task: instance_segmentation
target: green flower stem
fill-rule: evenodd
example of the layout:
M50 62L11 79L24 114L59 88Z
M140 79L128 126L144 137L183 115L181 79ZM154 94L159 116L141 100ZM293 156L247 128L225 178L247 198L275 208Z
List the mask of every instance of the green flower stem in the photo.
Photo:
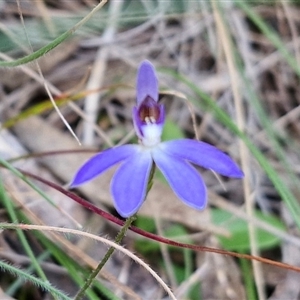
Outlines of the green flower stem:
M115 247L110 247L103 258L95 269L91 272L84 285L79 291L75 297L74 300L79 300L83 298L86 290L90 287L94 280L115 251ZM126 221L117 235L115 239L115 244L120 244L123 239L125 236L127 231L131 225L136 219L136 214L134 214L134 215L126 219ZM154 164L151 170L148 182L147 190L145 198L145 200L153 184L153 178L155 170L155 166Z
M103 258L95 269L91 272L84 285L79 291L75 297L74 300L79 300L83 298L86 291L91 285L101 270L112 255L114 253L115 249L114 247L110 247ZM115 239L115 244L120 244L132 222L136 219L136 215L134 215L126 219L126 221L121 229Z

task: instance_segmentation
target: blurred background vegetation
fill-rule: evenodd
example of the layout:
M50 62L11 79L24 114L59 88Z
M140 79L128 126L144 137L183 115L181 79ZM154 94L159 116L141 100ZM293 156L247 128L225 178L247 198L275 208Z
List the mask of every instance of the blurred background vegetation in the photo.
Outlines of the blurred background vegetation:
M26 170L59 185L69 183L80 164L94 152L122 143L135 142L130 112L135 102L135 78L138 65L146 58L157 67L160 86L160 100L166 106L167 120L163 138L197 137L222 149L240 164L245 173L244 181L218 178L208 170L200 170L209 189L209 207L202 213L183 206L158 173L154 186L140 211L135 225L145 230L183 242L261 256L300 267L300 83L300 1L287 1L117 0L108 1L99 9L97 0L1 0L0 5L0 162L3 166L0 170L0 223L23 223L80 229L113 240L119 228L44 184L24 178L15 168ZM170 247L128 233L124 243L125 247L146 261L172 289L177 299L300 299L300 274L273 266L257 264L220 255ZM108 246L76 235L62 235L56 232L8 230L3 225L0 237L0 299L56 299L73 297L84 283L88 273L103 256ZM147 271L123 254L115 254L87 294L85 299L168 299L166 293ZM82 197L116 216L109 193L110 173L76 191ZM70 128L68 129L51 103L52 97ZM81 142L81 147L72 134L72 130ZM77 152L89 149L89 153Z

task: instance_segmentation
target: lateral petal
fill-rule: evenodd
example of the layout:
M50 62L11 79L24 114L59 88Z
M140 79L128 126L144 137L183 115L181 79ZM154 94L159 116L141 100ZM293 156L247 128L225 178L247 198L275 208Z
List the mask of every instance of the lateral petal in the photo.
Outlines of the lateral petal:
M165 142L160 145L160 148L167 154L179 158L190 161L192 163L208 169L210 169L220 174L225 176L238 178L242 178L244 175L236 163L226 154L217 148L209 144L195 140L187 139L179 139Z
M114 201L115 207L119 214L123 217L128 217L134 214L139 208L142 204L145 199L149 176L153 162L152 157L150 151L143 150L138 152L134 155L127 159L120 167L115 174L112 180L111 185L111 191Z
M153 159L155 163L167 180L174 192L184 203L193 208L201 210L205 208L207 202L207 198L206 187L201 177L194 167L193 167L186 161L181 159L174 156L169 155L157 148L153 152Z
M138 105L143 101L144 101L147 96L150 96L153 100L158 101L158 82L155 71L154 67L148 60L144 60L140 65L138 70L136 87L137 91L137 105Z
M95 155L82 165L80 169L77 172L73 180L70 185L70 187L76 187L89 181L93 179L117 163L124 160L129 157L133 155L139 151L140 146L136 145L124 145L117 147L108 149Z

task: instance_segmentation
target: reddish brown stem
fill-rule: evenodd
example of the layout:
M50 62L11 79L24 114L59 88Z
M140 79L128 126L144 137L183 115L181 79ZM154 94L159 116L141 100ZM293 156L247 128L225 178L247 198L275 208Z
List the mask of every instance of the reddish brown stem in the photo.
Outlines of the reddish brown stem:
M268 264L293 271L300 272L300 267L294 266L284 263L268 259L261 257L224 250L220 249L177 242L157 235L143 230L139 228L134 226L130 226L130 230L140 235L155 241L169 245L175 246L177 247L190 249L195 251L215 253L243 259L252 260L258 261L263 263ZM67 190L56 184L31 173L26 171L18 170L23 174L27 176L43 183L53 188L62 193L81 205L97 214L114 223L122 226L124 223L124 221L102 210L91 203L85 200L74 193Z

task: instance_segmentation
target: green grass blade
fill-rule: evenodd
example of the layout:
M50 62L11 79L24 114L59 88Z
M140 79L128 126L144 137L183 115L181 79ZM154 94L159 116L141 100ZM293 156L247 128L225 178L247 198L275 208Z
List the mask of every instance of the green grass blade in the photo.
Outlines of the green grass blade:
M59 210L61 211L57 205L52 201L50 197L49 197L38 187L29 180L28 179L28 178L15 168L9 163L5 160L0 157L0 166L2 165L12 172L14 175L22 180L29 186L34 190L48 202Z
M48 53L50 51L59 45L75 33L78 28L80 27L92 17L95 13L96 12L105 5L107 1L106 0L102 0L96 7L79 22L73 27L55 39L47 45L34 52L33 53L21 58L17 59L13 61L0 61L0 67L16 67L33 61Z
M244 280L246 296L246 299L257 300L257 296L255 286L253 275L253 271L251 267L251 263L248 261L241 259L239 259L240 264L243 278Z
M52 254L59 263L67 269L70 276L79 286L83 286L85 279L88 275L90 271L90 269L85 268L78 264L75 260L70 257L61 249L57 245L51 241L40 232L36 232L36 234L39 239L44 245ZM101 295L105 295L106 299L121 300L115 296L112 291L111 291L98 281L94 281L93 286ZM98 300L99 296L91 289L86 291L86 296L88 296L90 300Z
M231 50L234 54L235 65L238 71L243 84L242 89L245 90L244 94L248 101L248 105L253 108L265 132L270 143L272 152L275 153L281 164L284 168L286 172L285 178L285 182L292 182L295 187L299 187L299 181L286 157L286 153L279 141L278 132L273 128L272 123L262 104L262 101L256 93L254 89L251 81L245 74L245 72L242 58L235 44L231 39L230 47L231 45ZM273 30L255 13L253 9L244 2L238 3L247 9L247 13L253 17L252 22L256 21L256 25L261 29L265 36L267 36L273 44L281 53L284 59L288 62L291 67L295 67L296 74L300 69L296 61L274 30ZM300 207L297 200L296 202L291 204L300 213ZM285 185L288 190L290 190L283 181L281 185ZM225 19L223 24L227 24Z
M74 31L72 29L64 33L48 44L33 53L13 61L0 61L0 67L15 67L26 64L35 60L41 57L59 45L68 38L72 35L73 35Z
M28 273L9 264L2 261L0 261L0 268L3 270L21 278L25 281L31 282L32 283L42 289L50 292L54 295L56 295L59 299L66 300L72 300L69 297L57 289L52 286L49 282L44 282L41 280Z
M261 30L265 37L269 39L282 55L289 65L295 72L300 78L300 67L294 57L282 41L282 40L274 30L268 25L264 21L247 3L247 1L236 1L235 4L243 10L247 15L252 22Z
M228 114L224 111L205 93L201 90L193 83L184 76L180 74L177 74L173 71L168 71L168 74L181 81L187 86L195 93L199 98L195 99L193 96L187 98L198 108L202 109L204 108L213 112L217 120L223 124L231 131L237 136L242 139L254 157L266 173L273 184L289 210L296 224L300 229L300 207L297 200L293 194L285 184L283 183L278 174L263 154L250 139L246 134L240 131L236 125L232 120ZM200 99L204 102L202 103L198 100Z
M24 281L20 278L19 278L13 282L5 291L6 294L12 296L13 298L13 296L21 286L21 285L23 282ZM38 262L41 262L45 260L50 256L50 252L48 251L46 251L42 253L37 259ZM26 272L30 274L34 271L34 267L35 266L31 265L29 267L24 270L24 272Z
M20 230L16 230L17 234L22 245L25 251L31 260L32 263L37 273L43 280L43 281L47 282L48 280L46 276L38 262L26 238L24 233ZM5 190L2 182L2 178L0 176L0 199L3 203L10 217L12 222L16 223L18 220L16 213L14 209L13 202L9 198Z

